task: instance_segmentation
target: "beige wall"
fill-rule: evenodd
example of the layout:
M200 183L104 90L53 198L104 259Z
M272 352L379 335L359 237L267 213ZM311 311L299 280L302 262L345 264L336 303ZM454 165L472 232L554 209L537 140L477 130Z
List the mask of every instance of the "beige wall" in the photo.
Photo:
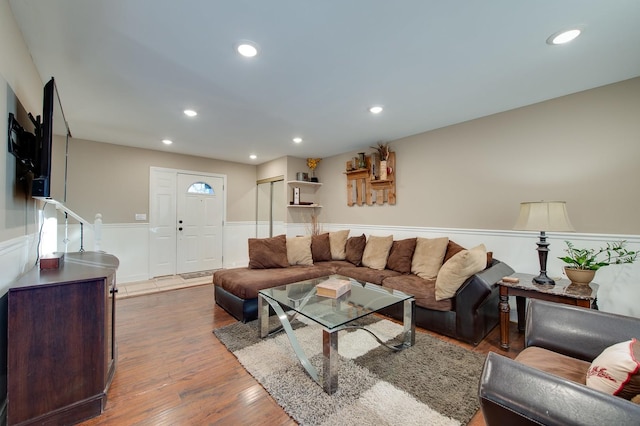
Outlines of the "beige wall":
M346 179L343 173L346 161L357 153L352 152L322 160L316 172L324 184L319 193L323 207L321 217L322 222L484 229L512 229L517 216L520 202L540 200L566 200L570 217L577 232L586 233L640 234L640 190L640 77L394 141L390 145L396 153L397 204L393 206L346 206Z
M42 108L42 95L43 85L20 32L15 21L7 0L0 0L0 59L0 137L2 141L0 152L0 187L2 192L0 198L0 241L5 241L35 232L35 202L25 196L24 192L16 182L15 163L15 158L7 153L7 118L9 112L17 112L20 104L35 116L41 114Z
M136 213L149 213L149 171L151 166L209 173L225 174L227 178L227 221L246 221L255 219L255 200L256 166L164 152L127 147L72 138L69 144L66 206L91 222L97 212L103 214L103 223L134 223ZM57 200L63 200L63 178L65 145L63 139L56 139L54 150L54 167L52 195Z

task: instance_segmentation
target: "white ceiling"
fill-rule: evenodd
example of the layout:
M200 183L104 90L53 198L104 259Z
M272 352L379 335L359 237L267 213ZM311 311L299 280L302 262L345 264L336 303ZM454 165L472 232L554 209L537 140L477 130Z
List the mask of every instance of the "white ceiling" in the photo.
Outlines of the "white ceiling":
M381 141L388 141L626 79L640 75L640 0L489 0L485 1L395 0L9 0L12 9L43 82L54 75L72 135L77 138L256 164L286 155L301 157L324 157L362 149ZM578 26L584 33L569 45L551 46L544 42L553 32ZM242 39L256 41L261 53L251 60L235 54L234 45ZM386 107L383 113L374 117L366 109L375 103ZM191 119L181 114L184 108L194 108L200 115ZM169 148L160 143L166 137L175 141ZM301 136L305 142L296 146L292 137ZM249 160L249 153L256 153L257 160Z

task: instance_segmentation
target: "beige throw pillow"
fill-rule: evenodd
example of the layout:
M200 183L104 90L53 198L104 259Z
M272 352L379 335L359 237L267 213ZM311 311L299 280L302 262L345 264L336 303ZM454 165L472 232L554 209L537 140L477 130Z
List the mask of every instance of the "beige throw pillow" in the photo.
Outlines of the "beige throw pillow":
M342 231L329 232L330 247L331 255L332 260L346 260L346 244L349 234L350 230L340 230Z
M366 243L362 259L362 265L377 270L384 270L387 263L387 259L393 242L393 235L384 237L370 236Z
M428 238L417 238L416 247L413 255L411 267L411 272L420 277L427 280L432 280L436 278L442 265L449 241L448 237L426 239Z
M303 237L297 237L287 238L286 242L287 248L287 257L290 265L313 265L313 262L311 248L311 236L305 236Z
M471 276L476 273L480 272L486 268L487 262L486 248L483 243L469 250L462 250L448 260L441 268L437 275L435 287L435 299L438 301L453 297L462 284Z

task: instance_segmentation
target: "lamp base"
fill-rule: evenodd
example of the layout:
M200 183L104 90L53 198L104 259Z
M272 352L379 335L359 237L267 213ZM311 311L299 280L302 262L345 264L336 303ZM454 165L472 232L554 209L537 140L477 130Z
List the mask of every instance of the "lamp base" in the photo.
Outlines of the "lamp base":
M544 285L551 285L551 286L555 285L555 281L547 276L546 273L541 272L538 276L534 277L532 281L537 284Z

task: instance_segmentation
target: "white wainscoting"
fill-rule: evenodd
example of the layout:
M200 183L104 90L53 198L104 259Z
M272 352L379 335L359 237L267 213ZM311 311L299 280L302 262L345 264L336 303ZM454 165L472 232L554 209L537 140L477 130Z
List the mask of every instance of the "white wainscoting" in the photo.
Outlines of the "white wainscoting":
M470 248L481 243L485 244L487 250L494 252L494 257L506 263L518 272L534 274L539 274L539 263L536 249L539 233L535 232L433 228L336 224L324 224L322 228L324 232L349 229L351 236L364 234L381 236L392 235L397 239L416 237L432 238L446 236L461 245ZM640 298L640 260L632 264L607 266L599 270L594 281L600 285L597 297L600 310L629 316L640 317L640 306L637 302ZM547 233L550 251L547 264L548 275L553 278L563 276L563 262L557 258L564 255L565 240L570 240L577 246L583 248L600 248L610 241L627 240L629 250L640 251L640 235L615 235L568 233ZM290 224L287 234L293 236L301 232L299 224ZM515 321L515 303L513 299L511 317Z
M1 242L0 243L0 270L3 272L0 275L0 296L4 295L8 290L12 282L34 266L36 259L36 249L37 243L36 234L24 236Z
M323 232L350 229L350 235L393 235L395 239L415 237L432 238L446 236L463 246L470 248L482 242L495 256L519 272L538 274L539 268L536 246L539 235L535 232L409 227L338 224L322 224ZM118 272L118 281L122 283L149 279L148 252L148 223L104 224L101 249L118 257L121 263ZM640 317L640 307L637 303L640 298L640 261L630 265L615 265L603 268L597 272L595 282L599 283L598 306L604 311ZM550 250L547 268L550 277L561 277L563 263L556 257L564 255L564 240L570 240L580 247L595 248L601 247L608 241L627 240L630 250L640 250L640 235L614 235L567 233L549 233ZM225 222L223 264L224 268L243 267L248 264L247 239L256 236L256 225L254 221ZM10 282L24 272L30 244L34 244L35 236L5 242L0 245L0 264L7 273L2 276L2 283ZM289 237L308 233L306 224L288 223L274 225L274 236L285 232ZM79 247L79 225L71 225L69 233L69 251L77 251ZM85 250L93 250L93 232L85 232ZM59 228L58 235L59 241L64 237L64 231Z
M150 278L149 259L149 223L118 223L116 224L103 224L102 233L101 250L114 255L120 260L120 266L117 273L117 280L121 283L146 280ZM247 266L248 262L248 256L247 239L256 236L256 222L250 222L226 222L224 228L224 254L223 266L227 268ZM67 251L78 251L80 247L80 224L69 225ZM94 250L94 239L93 232L85 228L84 237L84 249L88 251ZM62 242L64 238L64 226L59 224L58 233L58 246L60 251L64 251L64 246ZM274 231L284 233L282 226L274 227Z

